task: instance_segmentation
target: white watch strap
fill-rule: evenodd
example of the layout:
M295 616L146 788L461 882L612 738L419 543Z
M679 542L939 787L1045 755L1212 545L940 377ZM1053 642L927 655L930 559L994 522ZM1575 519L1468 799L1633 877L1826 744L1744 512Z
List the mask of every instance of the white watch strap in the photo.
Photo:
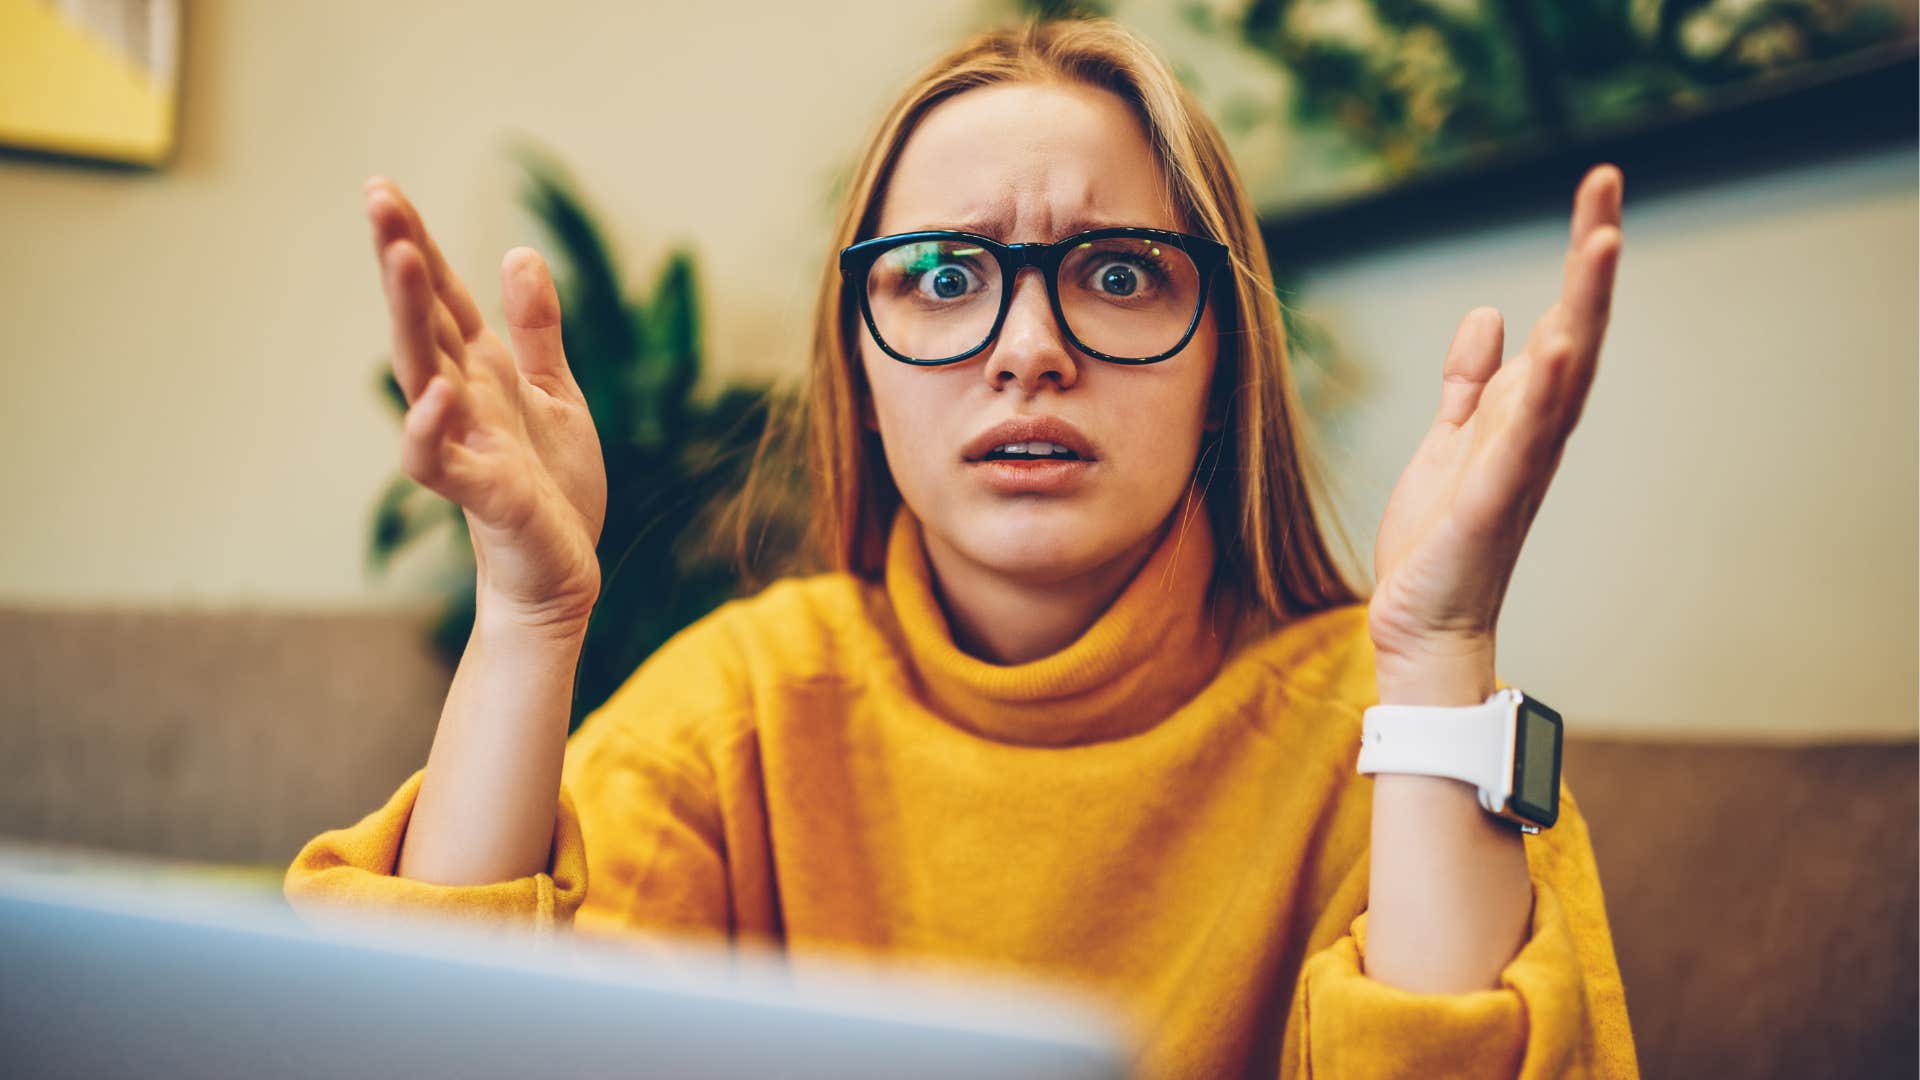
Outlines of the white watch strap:
M1359 773L1408 773L1457 779L1498 795L1510 795L1515 703L1507 690L1501 690L1479 706L1452 707L1377 705L1364 710L1362 744L1356 767Z

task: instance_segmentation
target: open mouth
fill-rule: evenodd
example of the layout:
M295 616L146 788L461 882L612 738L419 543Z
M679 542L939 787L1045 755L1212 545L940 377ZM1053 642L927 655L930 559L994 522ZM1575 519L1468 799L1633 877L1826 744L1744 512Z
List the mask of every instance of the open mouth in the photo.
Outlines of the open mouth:
M991 449L981 460L990 462L995 461L1074 461L1083 460L1071 449L1061 444L1042 441L1032 441L1006 444Z

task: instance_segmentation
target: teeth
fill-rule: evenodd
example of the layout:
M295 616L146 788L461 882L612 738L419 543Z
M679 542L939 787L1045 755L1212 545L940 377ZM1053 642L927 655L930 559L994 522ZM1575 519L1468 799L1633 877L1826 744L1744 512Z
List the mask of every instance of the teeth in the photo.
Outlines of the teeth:
M1004 444L993 449L992 453L999 453L1039 457L1071 455L1071 450L1063 445L1044 441L1031 441L1018 443Z

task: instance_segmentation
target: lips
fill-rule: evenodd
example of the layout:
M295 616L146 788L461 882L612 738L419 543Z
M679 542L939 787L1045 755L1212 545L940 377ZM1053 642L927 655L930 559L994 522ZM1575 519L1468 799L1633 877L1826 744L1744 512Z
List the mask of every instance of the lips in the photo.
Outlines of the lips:
M1097 461L1099 456L1090 440L1073 425L1057 417L1042 416L1010 419L991 427L968 441L962 452L963 460L970 463L983 462L995 448L1009 444L1039 442L1047 442L1066 447L1081 462Z

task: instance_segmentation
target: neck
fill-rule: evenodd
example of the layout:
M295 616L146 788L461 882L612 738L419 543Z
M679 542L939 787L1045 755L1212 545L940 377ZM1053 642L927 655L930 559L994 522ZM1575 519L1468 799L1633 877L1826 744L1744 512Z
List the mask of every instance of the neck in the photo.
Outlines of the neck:
M1109 561L1063 579L1042 581L1015 578L969 558L930 532L924 535L927 563L942 607L949 621L955 645L975 658L1002 665L1023 664L1057 653L1080 638L1125 589L1162 539L1166 523Z
M904 504L898 509L889 534L884 588L905 674L932 713L978 736L1021 745L1067 746L1127 737L1152 727L1197 694L1215 675L1227 650L1239 607L1231 591L1214 592L1215 543L1203 502L1193 497L1140 547L1063 581L1019 580L974 564L930 538Z

